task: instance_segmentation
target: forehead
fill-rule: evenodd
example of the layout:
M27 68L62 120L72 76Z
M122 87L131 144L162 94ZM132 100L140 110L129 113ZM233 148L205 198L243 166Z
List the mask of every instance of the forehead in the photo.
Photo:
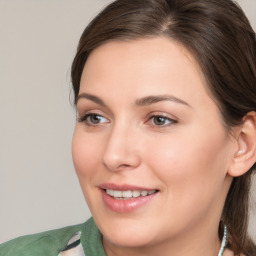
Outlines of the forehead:
M128 88L139 97L146 96L140 94L149 93L157 93L161 90L161 93L172 93L178 95L187 92L187 95L182 95L189 98L194 92L200 99L200 95L205 92L206 85L204 77L200 68L197 62L191 53L181 45L171 40L164 37L158 37L147 39L139 39L131 41L111 41L104 44L93 50L88 58L83 71L81 81L80 92L85 91L89 92L110 90L114 93L122 92L124 88L128 93Z
M120 41L115 40L107 42L96 48L91 52L86 62L85 66L88 66L88 62L92 62L92 58L94 62L99 61L98 66L99 68L100 63L105 64L105 60L106 61L113 65L115 62L122 63L122 65L117 65L121 68L124 68L131 64L137 64L142 63L146 69L149 66L144 64L156 64L154 65L166 64L170 65L172 60L178 68L178 63L186 64L190 61L190 66L194 66L197 72L201 72L200 67L195 59L191 53L181 44L167 37L160 36L158 37L148 38L144 38L132 40Z

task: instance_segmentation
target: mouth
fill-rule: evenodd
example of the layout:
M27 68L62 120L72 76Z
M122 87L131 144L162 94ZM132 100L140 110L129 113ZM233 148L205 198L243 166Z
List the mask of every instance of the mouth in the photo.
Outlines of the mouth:
M158 192L158 190L124 190L125 191L109 189L104 189L106 193L107 194L113 198L117 200L126 200L134 198L143 197L145 197L154 194Z
M135 211L143 206L147 205L151 205L150 201L151 202L155 199L161 190L156 189L152 189L139 187L131 185L121 185L113 184L107 183L109 184L104 184L99 187L101 191L102 195L102 199L106 207L112 211L120 213L127 213Z

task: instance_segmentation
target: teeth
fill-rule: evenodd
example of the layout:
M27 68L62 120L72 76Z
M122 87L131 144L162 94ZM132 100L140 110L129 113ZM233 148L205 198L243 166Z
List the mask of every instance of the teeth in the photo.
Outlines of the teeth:
M109 190L111 196L114 196L114 190Z
M116 190L106 189L106 193L111 196L117 199L124 199L135 198L141 196L145 196L150 195L156 192L156 190L146 191L145 190L141 191L137 190L131 191L130 190L126 191L122 191Z
M114 191L113 193L113 197L117 198L115 197L119 198L117 197L122 197L122 191Z
M144 196L146 196L148 194L147 191L141 191L141 195Z
M122 193L122 197L126 198L130 198L134 196L133 195L132 191L122 191L124 192L120 192Z
M136 190L135 189L132 193L132 196L135 197L135 198L140 196L140 191Z

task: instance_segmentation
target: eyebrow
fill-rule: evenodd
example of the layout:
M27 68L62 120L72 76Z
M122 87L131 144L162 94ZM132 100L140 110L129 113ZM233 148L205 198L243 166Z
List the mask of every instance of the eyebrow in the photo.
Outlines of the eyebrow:
M181 104L191 107L188 103L183 100L172 95L158 95L154 96L155 95L151 96L147 96L136 100L136 105L141 106L151 105L152 104L163 101L170 101Z
M77 103L79 99L84 98L94 102L102 106L107 107L103 100L102 100L98 97L97 96L85 93L80 93L82 94L79 94L76 100Z
M145 106L149 105L163 101L169 101L185 105L186 106L191 107L188 103L172 95L154 95L150 96L147 96L136 100L135 103L138 106ZM85 93L82 93L78 95L76 102L78 102L79 99L84 98L94 102L102 106L107 107L103 100L98 97L97 96Z

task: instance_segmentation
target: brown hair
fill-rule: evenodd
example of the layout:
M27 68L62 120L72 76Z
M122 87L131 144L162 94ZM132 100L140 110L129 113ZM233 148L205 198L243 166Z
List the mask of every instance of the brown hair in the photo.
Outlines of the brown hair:
M165 36L180 43L192 53L198 62L208 83L210 93L217 103L222 114L224 123L228 129L241 124L243 118L249 111L256 111L256 36L241 8L231 0L117 0L108 6L90 23L82 34L72 66L71 74L75 100L75 105L79 91L81 75L87 58L92 50L104 43L111 40L131 40L150 37ZM246 174L240 177L234 178L226 200L220 224L220 237L223 233L223 223L228 226L230 237L228 246L238 255L243 252L248 256L255 256L256 247L247 234L250 185L252 175L255 170L255 164Z

